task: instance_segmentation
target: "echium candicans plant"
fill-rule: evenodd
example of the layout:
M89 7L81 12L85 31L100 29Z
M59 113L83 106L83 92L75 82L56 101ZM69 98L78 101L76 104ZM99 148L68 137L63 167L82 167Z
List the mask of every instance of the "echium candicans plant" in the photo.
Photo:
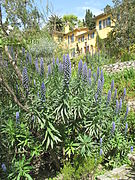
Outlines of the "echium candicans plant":
M45 96L46 90L44 82L42 82L41 89L41 102L45 102L45 98L47 98Z
M69 86L69 82L71 77L71 62L68 54L63 65L64 77L64 86L67 87Z
M22 75L23 76L23 80L22 83L23 81L23 86L26 92L26 94L28 94L29 82L28 76L27 69L28 68L24 67Z
M35 64L35 68L37 72L39 72L38 59L36 56Z
M82 73L82 80L85 82L87 82L87 65L88 64L84 63Z
M43 58L41 58L40 63L40 75L43 76L44 76L44 63Z
M78 64L78 75L81 76L82 75L82 71L83 63L81 59Z

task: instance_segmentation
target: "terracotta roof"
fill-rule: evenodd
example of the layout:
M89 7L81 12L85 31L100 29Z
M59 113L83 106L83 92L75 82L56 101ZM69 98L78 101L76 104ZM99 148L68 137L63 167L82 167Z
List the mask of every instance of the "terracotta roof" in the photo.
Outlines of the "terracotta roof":
M82 27L80 28L76 28L71 31L70 31L67 33L64 34L69 34L74 32L75 31L76 31L88 30L88 28L86 27Z
M100 14L94 17L96 18L93 19L97 19L103 17L110 14L105 13L102 13Z

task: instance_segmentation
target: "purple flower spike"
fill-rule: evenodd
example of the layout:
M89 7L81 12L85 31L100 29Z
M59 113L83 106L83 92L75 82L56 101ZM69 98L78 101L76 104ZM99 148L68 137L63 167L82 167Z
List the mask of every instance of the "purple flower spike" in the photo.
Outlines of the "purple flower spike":
M25 48L22 48L22 54L24 57L25 53Z
M22 73L23 78L22 82L23 82L24 89L28 92L28 84L29 86L28 81L28 77L27 68L25 66Z
M125 133L127 133L128 129L128 123L126 121L125 129Z
M83 64L81 59L78 64L78 74L81 75L82 73L82 68Z
M36 86L36 82L34 78L34 86Z
M100 156L102 156L103 152L101 148L100 151Z
M42 82L41 89L41 101L44 102L45 102L45 96L46 90L44 82Z
M129 111L129 108L127 106L126 111L124 119L126 119Z
M48 75L51 75L51 65L48 65Z
M59 59L57 57L56 62L56 64L59 65Z
M100 94L102 90L101 84L101 80L99 78L98 80L97 93L98 94Z
M3 171L6 172L7 169L5 164L3 163L1 166Z
M115 128L115 122L113 122L112 125L112 131L114 134Z
M111 85L111 93L113 91L114 87L114 80L112 80Z
M102 146L102 138L100 138L100 146Z
M104 79L103 70L101 70L100 81L101 79L101 85L103 88L104 83Z
M83 66L83 68L82 77L84 81L87 81L87 65L86 62Z
M118 114L119 108L119 104L117 99L116 101L116 114Z
M97 71L97 79L99 76L99 72L100 70L98 66Z
M125 99L126 93L126 88L124 88L123 99Z
M96 92L95 97L96 103L97 101L98 96Z
M131 146L131 154L133 151L133 146Z
M89 78L89 84L91 87L91 78Z
M64 78L64 84L67 88L69 85L69 83L71 75L71 62L68 54L65 60L65 63L63 64Z
M38 62L38 58L36 58L35 63L35 67L37 72L39 72Z
M119 113L121 111L122 105L122 99L120 99L119 108Z
M29 63L32 64L32 58L30 54L29 57Z
M40 75L43 76L44 76L44 63L43 58L41 58L40 65Z
M88 77L91 78L91 69L89 69L89 73Z
M106 104L108 105L110 103L111 99L111 90L109 90L108 93L107 100Z
M18 122L19 118L19 112L16 112L16 119Z
M53 67L55 67L55 59L53 57Z

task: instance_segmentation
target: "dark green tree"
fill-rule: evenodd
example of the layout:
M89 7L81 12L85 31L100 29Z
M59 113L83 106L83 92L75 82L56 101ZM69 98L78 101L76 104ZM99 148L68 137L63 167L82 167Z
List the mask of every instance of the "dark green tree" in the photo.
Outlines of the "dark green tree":
M63 23L62 18L57 15L51 15L48 20L47 26L50 33L54 32L52 31L57 31L61 32L63 29Z
M83 20L83 24L89 28L91 30L95 28L95 22L93 13L90 11L90 9L88 9L87 11L86 9L85 19Z

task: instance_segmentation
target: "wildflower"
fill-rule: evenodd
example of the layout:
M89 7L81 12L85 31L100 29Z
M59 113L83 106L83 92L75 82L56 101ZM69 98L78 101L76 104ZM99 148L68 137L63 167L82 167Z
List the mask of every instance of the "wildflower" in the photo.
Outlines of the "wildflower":
M95 97L96 103L97 101L98 96L96 92Z
M119 108L119 113L121 111L122 105L122 99L120 99Z
M125 115L124 119L126 119L128 114L129 108L128 110L128 106L127 106Z
M55 67L55 59L53 57L53 67Z
M25 48L22 48L22 54L24 57L25 53Z
M27 93L28 91L28 79L27 68L25 66L22 73L23 78L22 82L23 82L24 89L25 89Z
M63 64L64 76L64 85L68 87L70 78L71 76L71 62L69 56L68 54L65 60L65 63Z
M100 151L100 156L102 156L103 152L101 148Z
M34 86L36 86L36 82L34 78Z
M116 115L118 113L119 107L118 100L116 100Z
M3 163L1 166L4 172L6 172L7 169L5 164Z
M38 58L36 58L35 63L35 67L37 72L39 72L38 62Z
M98 66L97 71L97 79L99 76L99 70L100 70Z
M86 81L87 79L87 66L86 62L83 66L83 70L82 75L83 80Z
M133 151L133 146L131 146L131 154Z
M26 64L28 64L29 58L29 52L27 52L26 57Z
M48 65L48 75L51 75L51 65Z
M89 69L89 73L88 77L91 78L91 69Z
M111 97L111 90L109 90L108 93L107 100L106 104L108 105L110 103Z
M41 73L40 71L41 76L44 76L44 65L43 58L41 58L40 65Z
M126 121L125 130L125 134L127 132L128 128L128 123Z
M59 69L58 67L60 74L63 70L63 66L61 62L59 64Z
M44 82L42 82L41 89L41 101L44 102L45 102L45 95L46 91Z
M32 64L32 58L30 54L29 55L29 63Z
M58 66L59 64L59 60L57 56L56 63Z
M78 64L78 74L81 75L82 73L82 69L83 63L82 65L82 60L80 60Z
M114 80L112 80L111 85L111 93L113 91L114 87Z
M112 131L114 134L115 128L115 122L113 122L112 125Z
M19 124L19 112L16 112L16 124Z
M124 88L123 99L125 99L126 93L126 88Z
M100 138L100 146L102 146L102 138Z
M103 70L101 70L100 81L101 79L101 83L102 89L104 84L104 79Z
M101 84L101 80L99 78L98 80L97 93L97 94L101 93L102 89Z
M89 80L89 85L91 85L91 78L87 79Z

